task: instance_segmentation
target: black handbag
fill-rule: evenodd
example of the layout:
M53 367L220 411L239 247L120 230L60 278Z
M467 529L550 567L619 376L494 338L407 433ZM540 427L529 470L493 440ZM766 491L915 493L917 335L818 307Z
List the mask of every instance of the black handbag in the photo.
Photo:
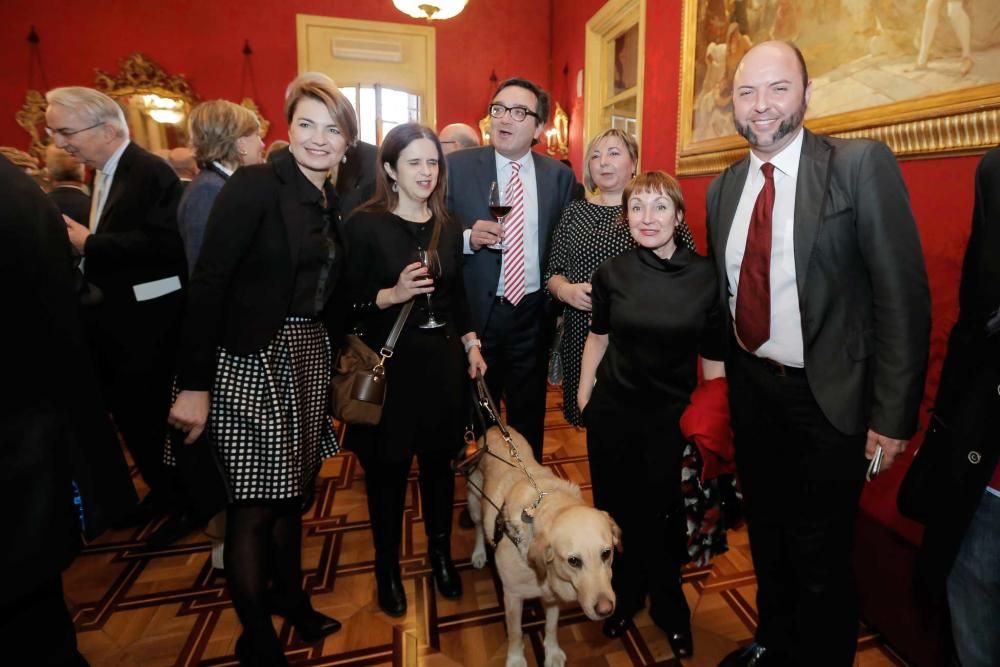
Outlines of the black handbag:
M176 458L180 483L184 485L196 516L198 523L203 523L227 507L232 500L232 495L228 477L209 434L208 426L192 444L184 444L187 433L175 428L170 428L171 447Z

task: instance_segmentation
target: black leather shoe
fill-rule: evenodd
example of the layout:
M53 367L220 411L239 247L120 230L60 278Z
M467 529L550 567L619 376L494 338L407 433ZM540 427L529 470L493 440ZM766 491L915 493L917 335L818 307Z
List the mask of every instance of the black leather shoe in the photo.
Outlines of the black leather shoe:
M241 667L290 667L278 641L275 635L264 640L255 640L245 632L236 641L235 654Z
M406 613L407 601L398 564L383 567L376 564L375 571L378 603L383 612L392 617L401 617Z
M450 550L448 546L448 540L444 540L443 544L439 541L432 542L428 549L428 559L431 565L437 589L442 596L449 599L455 599L461 596L463 590L461 578L450 556Z
M191 515L186 512L169 516L146 540L146 548L150 550L162 549L185 537L200 527Z
M617 638L624 634L631 623L631 617L629 616L614 614L603 623L602 631L605 636L612 639Z
M685 632L665 630L668 641L675 657L680 658L689 658L693 656L693 642L691 634L689 630Z
M766 648L755 642L746 647L738 649L730 653L719 663L718 667L766 667L779 664L779 662L773 659L774 656L768 652Z
M271 613L279 615L287 619L293 626L305 643L317 643L327 636L337 632L342 626L341 622L317 611L313 607L307 595L301 591L292 598L297 600L290 604L283 604L277 601L278 596L274 592L269 591L268 608Z

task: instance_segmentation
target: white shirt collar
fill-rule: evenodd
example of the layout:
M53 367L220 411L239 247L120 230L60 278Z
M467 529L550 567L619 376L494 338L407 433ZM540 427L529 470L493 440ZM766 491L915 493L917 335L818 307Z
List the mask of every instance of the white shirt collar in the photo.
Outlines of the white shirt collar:
M784 149L767 161L774 165L775 169L787 176L797 177L803 141L804 133L803 128L799 128L797 136ZM750 156L751 176L759 174L764 161L751 151Z
M106 162L102 168L97 170L98 171L106 175L107 180L113 180L114 175L121 157L130 142L127 138L114 152Z
M529 149L522 157L516 160L512 160L503 156L499 152L494 149L495 153L496 166L498 173L509 164L516 161L520 166L519 172L523 172L526 168L530 169L533 165L532 154L533 151Z
M232 174L233 176L234 170L228 168L219 161L213 161L211 164L231 178Z

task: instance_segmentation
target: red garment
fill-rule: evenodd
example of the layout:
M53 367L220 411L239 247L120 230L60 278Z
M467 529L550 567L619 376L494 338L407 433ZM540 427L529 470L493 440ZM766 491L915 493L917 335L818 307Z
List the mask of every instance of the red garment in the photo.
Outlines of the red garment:
M720 475L735 472L734 451L728 397L728 385L725 378L716 378L701 383L692 393L690 401L680 420L680 428L685 438L697 446L704 462L701 477L702 481L716 478Z

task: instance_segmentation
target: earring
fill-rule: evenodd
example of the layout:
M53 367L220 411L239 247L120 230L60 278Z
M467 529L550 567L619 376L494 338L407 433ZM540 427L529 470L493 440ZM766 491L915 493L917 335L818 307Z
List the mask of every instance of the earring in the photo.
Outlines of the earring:
M392 191L394 192L398 192L398 186L397 182L393 181L391 187Z
M246 156L248 152L245 150L240 150L239 153L242 156Z
M346 164L347 161L346 154L342 156L341 162L342 164Z

